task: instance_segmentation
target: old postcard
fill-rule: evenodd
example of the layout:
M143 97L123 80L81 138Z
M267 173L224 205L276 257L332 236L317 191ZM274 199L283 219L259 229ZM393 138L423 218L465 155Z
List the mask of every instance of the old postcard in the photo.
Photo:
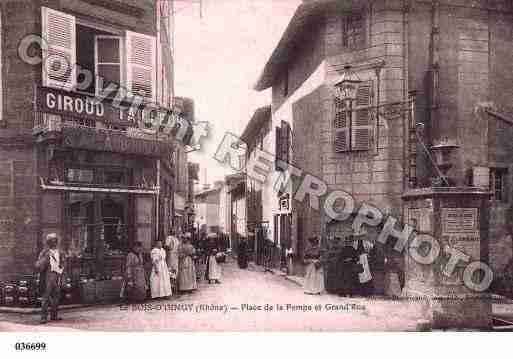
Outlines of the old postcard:
M7 332L349 332L512 331L513 325L513 1L321 0L0 0L0 331ZM16 342L15 351L45 351L45 342Z

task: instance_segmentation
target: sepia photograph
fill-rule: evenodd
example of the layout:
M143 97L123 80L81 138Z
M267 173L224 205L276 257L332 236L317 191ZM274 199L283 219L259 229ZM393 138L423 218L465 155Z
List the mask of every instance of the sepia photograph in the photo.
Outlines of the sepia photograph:
M291 338L302 333L422 333L429 336L459 332L513 332L513 0L0 0L0 332L10 334L126 333L139 332L170 333L291 333ZM52 351L45 340L14 341L6 345L15 353Z

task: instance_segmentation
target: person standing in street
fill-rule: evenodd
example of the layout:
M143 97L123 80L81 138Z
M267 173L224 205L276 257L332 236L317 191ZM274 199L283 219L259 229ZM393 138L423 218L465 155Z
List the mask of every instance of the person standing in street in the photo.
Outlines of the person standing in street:
M244 269L248 268L247 248L248 244L246 238L244 237L240 237L238 248L237 260L238 262L239 268Z
M324 271L320 260L321 256L319 241L317 237L309 238L310 248L308 248L305 254L305 261L307 265L304 286L304 291L306 294L319 295L324 291Z
M170 273L171 278L176 279L178 274L179 259L179 255L178 255L180 243L179 239L174 235L174 231L166 238L166 246L168 250L168 255L167 262Z
M125 284L123 288L123 292L122 297L126 297L128 301L141 302L146 298L147 287L145 275L143 256L142 257L143 247L140 241L135 242L131 252L127 256L125 279Z
M178 286L180 291L185 292L189 292L193 290L197 289L196 272L193 257L195 253L195 249L191 243L191 239L185 236L183 242L180 246L179 251L179 263Z
M343 296L350 297L354 295L354 291L357 284L358 264L358 259L356 249L355 249L353 236L347 236L344 241L344 245L341 250L339 258L340 262L339 272L340 280L340 286L338 292L339 296Z
M217 235L214 233L208 234L207 243L207 253L208 257L207 262L207 278L210 283L215 282L216 284L220 284L221 274L221 266L218 262L216 257L219 252L219 244Z
M57 234L51 233L46 236L46 248L42 250L38 257L36 264L36 268L40 272L40 276L42 293L41 324L46 324L48 321L48 307L51 306L51 320L57 321L62 319L58 317L58 309L60 297L60 292L65 259L62 251L58 249L58 244L59 240Z
M150 279L150 283L151 293L152 298L170 297L172 294L169 270L167 266L166 259L166 252L162 246L162 241L156 241L155 246L151 252L152 267L152 271Z

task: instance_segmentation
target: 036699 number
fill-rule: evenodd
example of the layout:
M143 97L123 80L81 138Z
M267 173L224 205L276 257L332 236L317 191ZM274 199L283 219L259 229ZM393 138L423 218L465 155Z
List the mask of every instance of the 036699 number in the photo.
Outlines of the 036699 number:
M46 343L42 342L38 343L20 342L16 343L15 344L15 350L18 351L45 351L46 349Z

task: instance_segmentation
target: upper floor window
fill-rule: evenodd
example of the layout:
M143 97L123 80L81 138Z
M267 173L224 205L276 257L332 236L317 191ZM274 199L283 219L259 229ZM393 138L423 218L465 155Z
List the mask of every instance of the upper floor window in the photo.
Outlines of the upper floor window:
M94 38L95 50L96 94L102 94L111 82L117 86L123 85L123 68L122 64L123 48L122 38L118 36L103 35L99 35Z
M371 79L360 84L357 90L356 100L352 100L346 101L336 97L335 102L334 135L334 144L335 152L340 152L368 150L372 147L373 138L371 108L373 101L373 82Z
M507 182L507 176L508 172L506 168L490 168L490 190L492 194L491 200L496 201L507 202L507 194L506 190Z
M343 47L351 50L358 49L364 46L365 42L365 24L364 19L362 14L351 14L343 17L342 32L342 41Z
M51 9L42 7L42 36L46 40L43 52L44 63L42 77L44 86L68 90L77 90L93 93L97 95L104 94L107 87L112 96L116 95L119 86L125 87L128 92L142 95L146 100L156 102L156 41L155 37L129 31L117 31L113 33L78 24L75 16Z
M289 123L285 121L281 121L281 126L276 128L276 171L282 171L286 169L283 168L283 164L290 163L290 157L291 135L291 128Z

